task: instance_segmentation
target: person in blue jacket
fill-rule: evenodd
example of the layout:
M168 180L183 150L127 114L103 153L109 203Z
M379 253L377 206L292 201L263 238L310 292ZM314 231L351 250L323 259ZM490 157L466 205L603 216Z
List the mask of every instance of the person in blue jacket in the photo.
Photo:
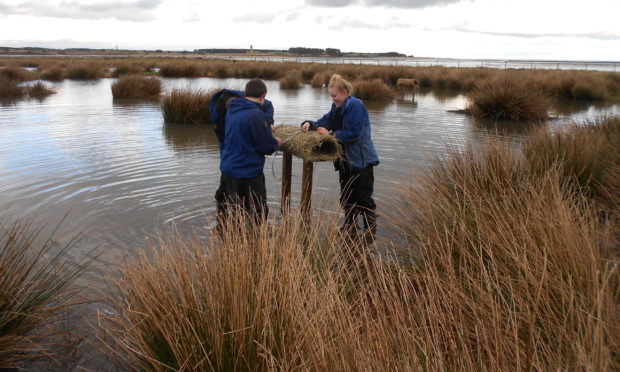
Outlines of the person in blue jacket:
M244 211L256 217L257 222L266 219L268 212L265 179L263 171L265 160L265 155L269 155L278 150L282 143L280 139L273 136L272 127L268 120L268 115L260 109L264 104L267 88L263 81L259 79L254 79L247 82L244 93L245 97L230 101L225 118L225 132L223 146L221 150L221 158L220 167L226 191L226 201L228 205L237 205Z
M211 116L212 127L216 135L220 149L220 156L223 147L225 136L225 119L228 108L232 100L239 98L245 98L245 93L239 90L225 89L221 89L210 98L209 104L209 108ZM223 215L226 213L226 189L223 177L221 175L219 186L215 193L216 207L216 218L219 224ZM267 121L270 125L274 125L274 111L273 104L266 98L260 108L266 115Z
M376 232L376 205L372 197L374 186L373 167L379 164L378 156L371 138L371 127L368 113L362 101L352 95L353 91L352 85L338 74L334 74L331 78L328 87L328 91L333 101L330 111L317 121L305 121L302 125L302 131L315 130L319 133L334 135L344 148L344 158L339 160L334 163L336 169L339 173L339 180L341 193L340 201L345 213L343 230L349 233L356 233L358 226L358 216L363 216L364 237L372 241Z

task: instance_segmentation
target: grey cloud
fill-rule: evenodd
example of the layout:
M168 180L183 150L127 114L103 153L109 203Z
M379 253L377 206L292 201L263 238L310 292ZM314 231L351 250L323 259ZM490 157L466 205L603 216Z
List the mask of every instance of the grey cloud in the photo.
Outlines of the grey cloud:
M79 1L34 1L30 0L13 6L0 4L0 11L5 15L25 15L43 17L65 18L78 19L114 19L132 21L147 21L153 19L154 17L151 11L157 8L164 0L140 0L128 2L124 1L118 1L91 3L86 3Z
M305 4L308 5L322 7L345 7L351 5L355 5L359 4L360 0L305 0Z
M357 19L348 19L342 20L329 26L331 30L337 31L341 30L345 28L362 29L382 30L386 30L398 28L405 28L410 26L406 23L400 22L397 18L393 18L389 22L379 23L372 23L364 21Z
M577 37L601 40L620 40L620 34L615 34L607 32L576 33L529 33L507 32L484 31L472 29L465 27L452 27L445 30L447 30L493 36L501 36L530 39L535 38L542 38L546 37L553 38L564 38L568 37L572 38Z
M440 6L458 3L467 0L366 0L362 2L369 6L379 6L401 8L422 8L436 6Z
M473 0L333 0L306 0L304 4L321 7L345 7L353 5L361 5L371 7L382 7L405 8L423 8L427 7L448 5L465 1L475 1Z
M269 13L256 13L252 14L248 14L240 16L233 18L233 21L236 22L257 23L262 24L271 23L276 17L276 15Z
M300 15L298 12L293 12L295 13L291 13L286 16L285 20L288 22L298 19Z

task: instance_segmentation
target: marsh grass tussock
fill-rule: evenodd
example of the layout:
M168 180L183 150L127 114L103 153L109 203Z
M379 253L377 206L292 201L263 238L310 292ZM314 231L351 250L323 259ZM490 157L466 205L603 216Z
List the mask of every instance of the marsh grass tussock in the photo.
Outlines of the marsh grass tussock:
M97 62L91 63L79 61L68 65L65 70L65 77L69 79L78 80L92 80L99 79L105 76L105 72L103 66Z
M358 98L369 101L389 101L393 99L396 95L395 91L388 85L380 79L375 79L373 80L358 80L353 82L354 91L354 95Z
M191 78L204 76L205 72L205 65L199 62L183 61L177 61L175 62L168 62L161 64L159 72L161 76L166 77L187 77Z
M29 97L42 99L48 96L56 93L56 91L48 86L44 83L40 81L37 81L26 88L27 93Z
M13 80L3 76L0 76L0 98L9 99L15 98L19 98L25 95L26 93L25 89L20 85L18 81Z
M562 176L564 182L573 186L589 197L599 199L614 189L620 190L620 184L614 183L609 180L610 175L620 164L620 118L607 118L579 125L575 124L566 129L550 132L546 129L539 129L526 139L523 146L523 151L534 173L543 174L556 167Z
M164 119L166 123L206 124L212 122L208 105L211 95L220 89L214 89L207 92L203 91L193 91L178 89L174 89L164 95L162 102L162 111Z
M43 71L41 75L41 79L51 81L61 81L64 77L64 71L62 67L60 66L52 66L47 69Z
M288 71L284 77L279 80L281 90L282 89L297 89L301 88L302 82L301 84L302 77L299 71L294 70L292 71Z
M10 66L5 68L0 68L0 77L19 82L22 82L34 79L34 77L32 73L22 68L14 66Z
M486 118L497 120L524 121L544 121L548 118L551 105L551 99L545 92L527 84L511 79L500 78L483 81L477 84L475 89L468 95L468 106L467 110L475 117Z
M111 85L111 89L114 98L147 98L156 97L161 93L162 87L161 81L155 77L147 77L140 75L124 75Z
M0 224L0 368L16 367L31 362L49 354L55 336L52 331L53 326L60 316L66 313L74 301L77 291L72 288L73 282L84 270L91 259L86 259L79 262L68 261L67 254L77 240L72 240L60 247L52 237L42 238L42 228L35 228L28 222L19 221L9 225Z

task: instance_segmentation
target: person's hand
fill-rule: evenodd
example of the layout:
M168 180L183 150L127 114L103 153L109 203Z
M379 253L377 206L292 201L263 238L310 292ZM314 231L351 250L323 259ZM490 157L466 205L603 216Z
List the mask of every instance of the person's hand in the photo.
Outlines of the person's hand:
M307 121L303 123L301 129L303 130L301 131L307 132L309 130L310 126L310 122L307 122Z
M317 129L317 133L321 134L325 134L328 135L329 133L329 132L326 128L322 127L320 127Z
M278 148L281 148L283 143L282 139L281 139L278 137L274 137L276 140L278 144Z

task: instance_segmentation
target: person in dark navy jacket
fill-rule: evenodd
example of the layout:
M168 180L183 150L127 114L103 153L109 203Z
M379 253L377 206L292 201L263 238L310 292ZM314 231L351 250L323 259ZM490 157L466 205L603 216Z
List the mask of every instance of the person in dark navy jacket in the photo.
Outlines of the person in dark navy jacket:
M225 119L225 133L221 156L220 168L223 177L227 195L226 200L228 205L237 205L245 211L257 217L257 221L264 220L268 214L265 180L263 171L265 160L265 155L273 154L281 146L282 142L279 138L273 136L272 126L269 122L268 117L261 109L265 99L267 89L263 81L259 79L252 79L245 85L245 98L234 99L230 102Z
M376 205L372 197L374 186L373 167L379 164L378 156L371 138L371 127L368 113L362 101L352 95L353 89L352 85L338 74L334 74L331 78L327 89L333 101L330 111L317 121L305 121L302 125L303 131L315 130L319 133L334 135L344 148L344 158L334 163L336 169L339 173L340 188L341 192L340 201L345 213L343 228L346 232L355 233L358 227L358 216L363 216L365 238L372 240L376 232Z
M228 108L232 100L239 98L245 98L245 92L239 90L225 89L221 89L210 98L209 104L212 126L217 138L220 149L220 156L223 147L225 136L225 119ZM226 189L223 176L221 176L219 186L215 193L216 207L216 217L219 225L221 222L221 218L226 212ZM267 121L270 125L274 125L274 109L271 101L265 99L260 108L266 115Z

